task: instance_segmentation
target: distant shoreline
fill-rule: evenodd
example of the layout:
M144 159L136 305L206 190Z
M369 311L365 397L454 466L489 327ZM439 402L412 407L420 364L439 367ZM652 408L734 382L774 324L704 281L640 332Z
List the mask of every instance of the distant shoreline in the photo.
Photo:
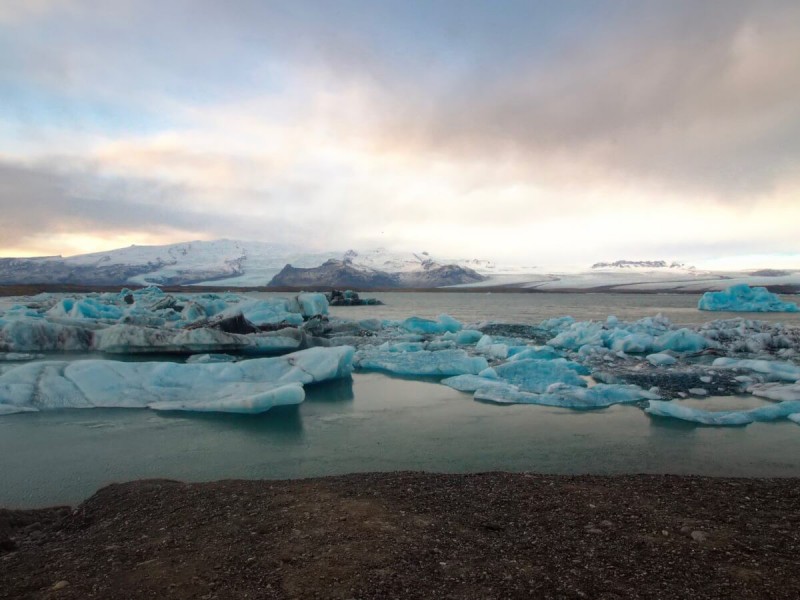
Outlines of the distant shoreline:
M512 285L502 286L467 287L413 288L341 288L352 289L360 293L418 293L527 294L585 294L600 293L634 295L655 295L664 294L687 295L699 295L707 291L714 291L718 288L708 288L685 290L668 288L652 289L625 289L626 283L585 288L569 288L549 289L516 287ZM0 284L0 297L35 295L41 293L87 293L118 292L123 288L139 289L146 286L131 284L107 285L77 284L51 284ZM277 287L258 286L240 287L226 286L158 285L163 291L170 293L191 293L256 292L295 293L311 291L329 291L328 287L314 287L310 286L298 287L285 286ZM790 285L766 285L770 292L780 294L800 294L800 286Z

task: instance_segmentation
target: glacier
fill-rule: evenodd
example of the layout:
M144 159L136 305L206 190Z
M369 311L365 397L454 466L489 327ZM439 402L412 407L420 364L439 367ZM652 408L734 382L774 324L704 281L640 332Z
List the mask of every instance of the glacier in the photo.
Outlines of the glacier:
M298 404L304 400L303 385L350 377L354 348L343 346L334 348L314 348L277 357L215 363L125 362L110 360L42 361L28 363L3 371L0 375L0 414L73 408L116 407L162 410L189 410L246 413L259 413L280 405Z
M765 287L751 287L746 284L738 284L721 291L704 293L698 303L698 309L706 311L760 312L798 312L799 308L797 304L782 301L777 294L770 293Z

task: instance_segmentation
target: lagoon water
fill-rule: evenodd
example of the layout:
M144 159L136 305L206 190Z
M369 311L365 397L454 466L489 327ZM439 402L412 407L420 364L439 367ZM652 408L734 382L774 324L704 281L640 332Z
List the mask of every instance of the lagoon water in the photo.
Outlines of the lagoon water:
M375 373L355 373L353 380L308 387L304 404L253 416L153 412L145 410L99 409L12 415L0 418L0 506L25 507L77 503L107 483L147 477L161 477L197 481L227 478L294 478L369 471L408 470L459 472L502 470L556 473L670 473L727 476L800 476L800 426L787 421L732 428L703 427L647 415L637 406L616 406L603 410L578 411L531 405L500 406L475 402L471 396L437 384L435 380L408 380ZM662 313L677 323L695 323L734 315L698 312L694 295L389 293L372 295L386 302L385 306L332 308L333 315L347 318L433 316L446 312L466 322L486 320L531 323L568 313L578 319L605 319L610 313L626 320ZM748 408L762 403L749 396L685 401L712 410ZM800 326L800 315L747 315Z

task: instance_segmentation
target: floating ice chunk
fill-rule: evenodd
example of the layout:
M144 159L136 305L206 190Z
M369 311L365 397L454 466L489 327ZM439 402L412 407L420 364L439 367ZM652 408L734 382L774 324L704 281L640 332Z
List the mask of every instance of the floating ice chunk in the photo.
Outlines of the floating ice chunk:
M499 386L508 387L507 383L499 380L485 377L478 375L459 375L443 379L441 383L459 391L470 392L475 392L476 390L494 386Z
M515 361L527 359L548 360L557 359L563 356L548 344L543 346L530 346L522 348L518 347L511 348L510 351L511 356L509 358L510 361Z
M704 388L691 388L687 390L689 394L691 394L697 396L706 396L708 395L708 391Z
M704 293L698 303L699 310L714 311L760 312L798 312L798 305L790 302L783 302L778 295L771 293L764 287L750 287L745 284L739 284L730 287L724 291Z
M599 384L589 388L578 387L565 384L556 384L548 388L547 393L533 393L521 391L515 386L488 386L478 389L474 395L474 399L502 403L533 404L578 409L603 408L616 404L637 402L641 400L657 398L658 396L652 392L644 390L634 385Z
M653 349L660 352L667 350L678 352L698 352L708 347L709 343L704 336L685 328L667 332L660 335L655 338L653 344Z
M708 411L697 409L683 405L677 402L657 401L650 401L648 407L644 409L648 414L665 417L670 417L692 422L708 425L731 426L745 425L758 421L771 421L786 418L791 414L800 411L800 401L782 402L747 410L731 411Z
M466 329L454 333L450 332L445 333L442 337L445 340L450 340L460 345L470 345L475 344L483 337L483 333L480 331L472 329Z
M41 319L22 318L6 321L0 320L0 351L19 352L76 351L88 351L92 345L94 332L87 327L75 325L64 325Z
M442 334L446 332L454 333L459 331L464 327L461 323L448 315L443 314L435 321L418 317L411 317L406 319L399 325L408 332L419 334Z
M63 299L46 312L49 317L61 317L91 319L106 319L115 321L119 319L123 316L123 312L118 306L103 303L94 298L88 297L83 299L65 298Z
M327 298L324 293L302 293L297 295L294 299L289 301L289 308L295 312L299 312L305 317L311 317L321 315L327 315L329 306Z
M304 322L299 310L293 312L289 310L289 302L285 299L281 299L254 300L232 305L219 313L220 318L231 317L241 313L246 320L257 326L284 322L294 325L300 325Z
M548 345L555 348L571 349L576 350L585 345L594 346L604 346L603 329L603 324L592 321L587 322L573 322L569 324L568 328L562 331L552 339L548 341Z
M426 349L426 345L425 342L417 341L415 342L405 342L393 343L387 342L378 347L380 351L397 352L418 352Z
M767 375L771 378L787 381L796 381L800 380L800 367L790 362L774 361L758 359L736 359L724 357L720 357L713 361L713 366L720 368L743 369Z
M484 335L475 346L476 351L490 358L495 359L502 360L507 358L509 354L509 345L502 343L493 343L493 337L486 335Z
M800 383L790 385L786 385L774 383L766 383L753 385L748 387L748 391L754 395L778 401L789 401L800 400Z
M477 374L489 365L484 357L470 356L462 350L458 349L450 350L409 352L369 351L360 351L355 361L358 367L369 370L380 370L402 375L437 376L450 376L466 374Z
M517 386L523 391L540 393L545 392L548 387L554 383L563 383L575 386L586 386L586 382L578 375L578 370L585 370L584 366L563 359L547 360L526 359L508 362L494 367L494 371L499 378Z
M561 331L571 326L576 320L570 316L564 316L562 317L558 317L545 320L540 323L540 328L550 331Z
M187 364L205 364L209 363L232 362L237 361L236 357L228 354L222 354L215 353L211 354L203 354L190 356L186 361Z
M33 409L43 410L63 408L122 407L191 410L194 404L204 411L252 412L265 410L271 406L302 401L297 390L278 390L288 385L310 384L349 376L352 370L353 348L348 347L314 348L276 358L262 358L231 363L185 364L165 362L123 362L107 360L53 361L28 363L3 372L0 376L0 405L18 410Z
M149 353L186 354L217 352L245 352L267 354L275 354L298 350L303 346L305 338L303 332L293 329L284 329L279 331L245 335L229 333L216 329L208 328L186 329L160 329L120 325L115 325L94 333L94 349L111 354L145 354Z
M793 413L787 416L788 419L798 424L800 424L800 412L796 413Z
M255 393L246 389L240 390L236 383L226 387L229 396L211 400L169 401L162 401L150 403L147 408L164 411L222 412L245 414L256 414L264 412L275 406L280 406L300 404L305 399L305 392L301 384L290 384L276 387Z
M646 360L655 366L666 366L674 364L678 361L674 356L668 354L662 353L654 353L646 356Z

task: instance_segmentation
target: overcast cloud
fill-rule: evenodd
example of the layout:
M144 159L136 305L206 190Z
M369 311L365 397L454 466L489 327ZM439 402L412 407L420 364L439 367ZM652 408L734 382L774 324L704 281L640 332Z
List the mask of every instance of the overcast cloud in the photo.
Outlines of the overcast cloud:
M582 264L619 258L676 259L696 262L754 254L800 260L796 223L800 223L800 4L793 1L558 2L368 1L269 2L36 0L0 4L0 255L65 254L109 248L125 243L159 243L224 237L307 244L315 250L379 245L454 257L469 256L536 264Z

